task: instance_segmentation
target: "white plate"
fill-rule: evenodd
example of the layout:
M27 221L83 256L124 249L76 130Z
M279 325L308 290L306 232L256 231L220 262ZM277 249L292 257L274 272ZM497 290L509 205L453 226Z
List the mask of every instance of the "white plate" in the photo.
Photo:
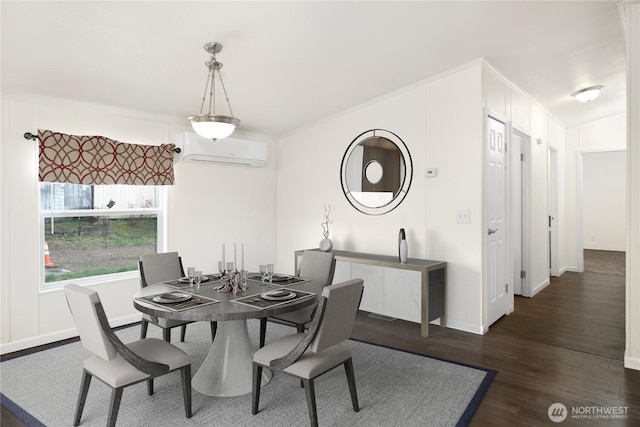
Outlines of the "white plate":
M173 292L175 293L167 293L159 295L153 298L153 301L160 303L175 303L180 302L187 301L193 297L189 294Z
M288 275L274 274L272 277L272 282L277 282L286 281L292 278L293 277Z
M293 292L283 291L278 290L276 291L271 291L260 294L262 298L267 300L280 301L288 300L293 298L297 295Z
M179 279L179 282L185 283L189 283L190 281L188 277L184 277ZM207 276L202 276L201 279L201 283L209 280L209 277Z

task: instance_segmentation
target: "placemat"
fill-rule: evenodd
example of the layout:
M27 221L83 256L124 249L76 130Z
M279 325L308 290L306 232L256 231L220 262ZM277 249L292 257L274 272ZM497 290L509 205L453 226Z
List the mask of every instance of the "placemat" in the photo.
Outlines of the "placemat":
M219 300L209 298L197 295L192 295L190 300L172 303L158 303L152 299L158 296L163 294L157 294L143 297L135 298L139 300L153 305L159 307L173 311L181 311L186 310L205 305L212 304L220 302Z
M237 303L249 306L255 308L265 309L274 307L280 305L287 304L309 298L315 295L314 293L304 291L294 290L289 291L295 293L295 297L287 300L279 301L268 300L261 297L262 292L256 294L235 299L230 301Z
M291 276L281 275L274 274L274 279L270 284L276 286L287 286L291 285L298 284L310 281L310 280L295 276ZM260 274L251 274L248 276L248 280L262 283ZM278 276L283 279L275 279Z
M179 289L189 289L191 284L187 281L181 281L181 279L176 280L163 282L162 284L173 287ZM219 282L221 278L219 274L214 273L208 274L203 275L208 279L201 281L201 286L204 285Z

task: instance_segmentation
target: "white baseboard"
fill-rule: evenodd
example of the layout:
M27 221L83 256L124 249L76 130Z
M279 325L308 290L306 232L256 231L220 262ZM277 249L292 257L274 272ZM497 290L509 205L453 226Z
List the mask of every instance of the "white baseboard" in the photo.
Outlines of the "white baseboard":
M639 370L640 372L640 358L626 356L625 354L624 361L624 367L628 369Z
M76 328L73 328L65 330L37 336L0 344L0 354L4 355L10 353L60 341L78 336ZM141 321L141 314L134 314L124 317L110 320L110 325L113 327L117 327Z
M582 272L578 267L572 266L568 266L563 268L563 270L566 272L573 272L578 273Z
M447 328L449 328L480 335L483 335L488 329L481 325L467 323L454 320L447 318L446 324Z
M531 290L531 298L540 292L550 284L550 280L548 279L546 279Z

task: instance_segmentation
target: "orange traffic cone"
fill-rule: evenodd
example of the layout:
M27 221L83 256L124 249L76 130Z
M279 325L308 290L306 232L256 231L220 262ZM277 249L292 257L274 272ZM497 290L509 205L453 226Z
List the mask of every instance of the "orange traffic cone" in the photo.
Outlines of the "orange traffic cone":
M45 240L44 245L44 263L45 267L57 267L57 265L53 263L52 262L50 256L48 245L48 244Z

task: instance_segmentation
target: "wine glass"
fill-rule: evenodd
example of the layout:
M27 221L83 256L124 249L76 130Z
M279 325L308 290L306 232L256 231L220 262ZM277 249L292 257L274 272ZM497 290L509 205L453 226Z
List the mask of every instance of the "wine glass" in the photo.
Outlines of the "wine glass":
M259 266L261 276L262 284L263 285L265 285L268 278L267 269L267 265L265 264Z
M242 291L245 291L247 288L248 272L245 270L240 270L240 287Z
M268 264L266 265L267 279L271 285L273 277L274 269L274 264Z
M228 274L231 274L234 270L234 263L232 262L227 262L226 265L226 269Z
M190 286L192 289L194 285L194 283L195 267L188 267L187 272L187 276L189 280Z
M202 277L202 271L196 270L194 273L194 292L195 294L199 294Z
M241 281L239 272L235 272L231 274L230 278L230 282L232 287L233 293L235 295L239 292L244 291L241 287Z

